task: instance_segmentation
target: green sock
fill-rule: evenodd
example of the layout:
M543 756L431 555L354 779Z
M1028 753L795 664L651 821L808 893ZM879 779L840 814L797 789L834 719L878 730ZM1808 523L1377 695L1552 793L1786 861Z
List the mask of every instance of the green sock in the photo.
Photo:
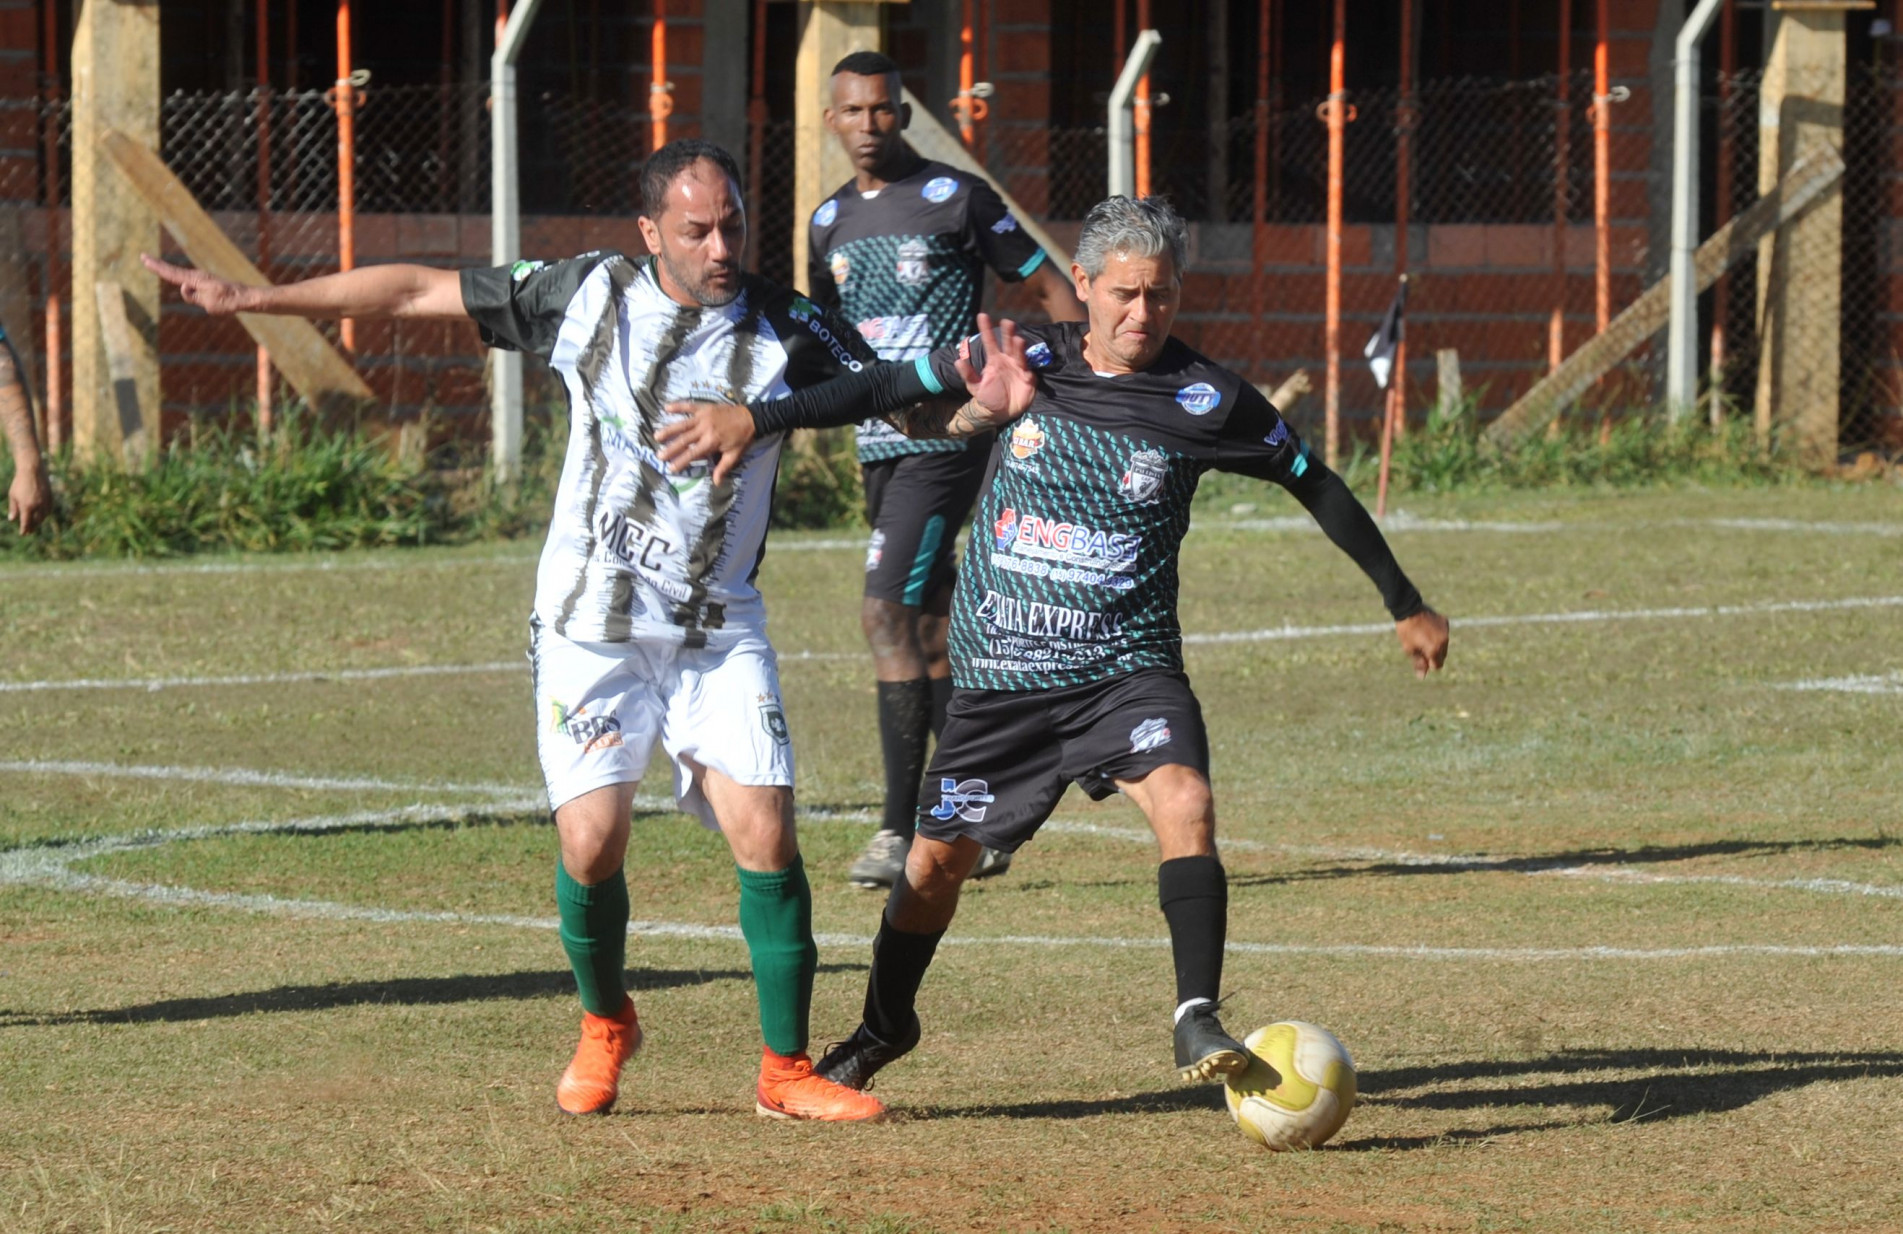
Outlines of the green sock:
M767 1046L781 1056L803 1052L808 1044L808 1023L818 955L811 928L812 896L802 859L796 856L791 866L776 872L755 872L737 868L740 889L739 922L751 955L763 1037Z
M573 879L558 859L556 886L560 940L576 977L581 1004L587 1012L606 1017L619 1013L626 999L625 956L629 909L627 886L621 869L599 884L585 885Z

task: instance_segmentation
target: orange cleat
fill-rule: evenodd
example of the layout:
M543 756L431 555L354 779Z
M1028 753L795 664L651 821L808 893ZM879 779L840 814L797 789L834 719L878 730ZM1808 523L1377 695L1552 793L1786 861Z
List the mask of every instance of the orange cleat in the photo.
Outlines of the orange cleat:
M877 1098L818 1076L808 1055L804 1052L791 1056L782 1056L765 1048L757 1088L756 1112L762 1117L782 1119L853 1122L881 1120L886 1114L885 1107Z
M618 1093L618 1082L623 1065L640 1049L643 1037L631 998L626 998L619 1014L608 1018L584 1012L581 1041L571 1062L558 1082L557 1103L562 1112L572 1115L605 1114L612 1108Z

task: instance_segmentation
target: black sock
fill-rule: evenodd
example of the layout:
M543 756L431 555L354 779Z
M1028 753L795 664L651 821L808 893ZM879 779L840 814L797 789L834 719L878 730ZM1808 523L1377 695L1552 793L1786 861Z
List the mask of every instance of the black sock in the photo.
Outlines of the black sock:
M1196 856L1163 861L1158 870L1159 903L1169 925L1175 967L1178 1004L1203 997L1215 1003L1219 996L1226 933L1227 877L1218 857Z
M935 739L941 736L944 728L947 708L951 699L954 687L952 679L948 676L940 678L931 678L931 733Z
M911 837L915 827L915 812L924 765L931 718L931 687L926 678L877 684L878 716L885 771L885 795L882 828Z
M883 914L873 948L873 959L867 987L863 1016L867 1028L883 1041L895 1041L904 1036L913 1020L917 992L944 931L920 934L898 930Z

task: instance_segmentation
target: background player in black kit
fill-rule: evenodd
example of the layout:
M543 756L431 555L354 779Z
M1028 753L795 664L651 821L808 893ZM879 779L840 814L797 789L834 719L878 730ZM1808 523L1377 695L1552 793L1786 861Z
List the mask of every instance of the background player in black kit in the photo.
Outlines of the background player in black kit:
M883 361L911 360L968 335L981 300L986 266L1008 281L1024 281L1053 320L1082 320L1082 311L1071 284L983 179L916 155L902 137L910 121L895 62L876 52L857 52L835 65L826 120L855 166L855 176L817 209L811 220L808 294L855 325ZM945 622L955 576L954 545L982 482L989 440L909 439L878 418L857 427L870 533L861 624L873 654L886 785L882 826L848 873L861 886L888 887L904 867L929 734L939 731L951 690ZM978 875L1000 872L1009 855L992 851L981 857Z
M917 838L879 924L861 1026L818 1064L824 1076L856 1089L918 1042L915 994L956 908L960 886L984 845L1012 850L1033 836L1073 781L1097 799L1121 790L1143 810L1160 844L1159 899L1171 933L1176 978L1175 1063L1184 1081L1209 1080L1245 1067L1248 1055L1216 1018L1226 932L1227 884L1214 844L1215 818L1202 713L1183 672L1176 561L1200 475L1218 468L1285 486L1378 586L1404 648L1422 677L1444 662L1449 628L1404 575L1366 510L1248 382L1170 337L1184 256L1183 223L1163 202L1111 197L1086 218L1072 274L1089 310L1088 327L1055 325L980 336L905 365L881 365L751 409L707 408L671 428L664 455L677 460L719 453L727 466L754 435L892 411L983 381L984 398L947 412L942 402L892 416L915 432L957 432L1023 411L997 443L952 611L950 646L957 687L921 799Z

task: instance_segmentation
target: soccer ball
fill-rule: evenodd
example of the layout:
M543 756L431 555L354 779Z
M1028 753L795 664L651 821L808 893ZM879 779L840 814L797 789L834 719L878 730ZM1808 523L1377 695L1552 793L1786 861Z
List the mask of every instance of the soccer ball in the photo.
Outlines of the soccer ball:
M1225 1081L1225 1098L1233 1118L1246 1135L1273 1152L1320 1147L1342 1127L1356 1103L1357 1082L1352 1060L1339 1040L1327 1030L1309 1023L1289 1021L1272 1024L1250 1033L1244 1043L1253 1056L1248 1067Z

